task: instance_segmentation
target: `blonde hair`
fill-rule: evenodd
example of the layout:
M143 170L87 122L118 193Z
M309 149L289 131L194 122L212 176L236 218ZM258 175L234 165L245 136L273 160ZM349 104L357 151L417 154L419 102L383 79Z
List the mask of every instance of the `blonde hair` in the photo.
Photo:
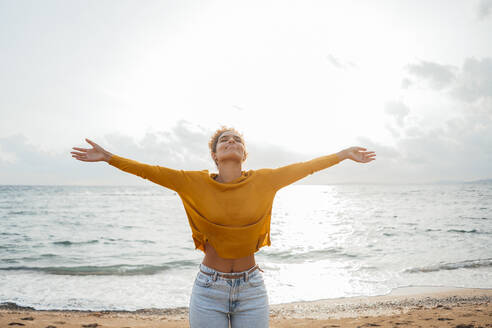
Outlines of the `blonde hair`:
M221 134L227 131L232 131L238 134L241 138L244 146L244 140L243 136L240 132L235 129L231 127L230 128L223 125L218 129L216 130L210 139L208 144L210 149L211 153L216 153L216 149L218 141L219 138ZM244 153L244 162L247 158L248 154L245 148ZM216 165L218 169L218 162L214 161Z

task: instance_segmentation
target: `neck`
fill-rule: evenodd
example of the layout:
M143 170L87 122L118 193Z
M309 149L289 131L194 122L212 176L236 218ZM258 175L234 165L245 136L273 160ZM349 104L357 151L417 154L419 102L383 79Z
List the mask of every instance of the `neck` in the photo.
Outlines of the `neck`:
M219 167L219 173L215 180L219 182L226 183L230 182L242 176L241 166L234 163L229 164L225 163L220 166Z

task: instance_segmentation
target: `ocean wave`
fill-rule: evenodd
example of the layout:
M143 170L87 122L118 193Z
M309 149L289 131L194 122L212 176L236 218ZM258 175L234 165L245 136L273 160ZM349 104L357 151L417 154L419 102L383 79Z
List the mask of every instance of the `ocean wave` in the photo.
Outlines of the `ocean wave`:
M56 257L59 255L50 253L44 253L46 254L41 254L40 257Z
M27 210L23 210L19 211L11 211L7 213L7 217L9 215L34 215L39 214L41 213L37 211ZM42 211L45 212L47 211Z
M82 276L90 275L105 276L109 275L114 276L152 275L169 269L173 267L169 265L129 265L121 264L123 265L99 266L87 266L65 267L61 266L57 267L33 267L23 266L0 268L0 270L7 271L17 271L19 270L40 272L50 274L59 275Z
M98 240L93 240L77 242L66 240L64 241L60 241L54 242L51 244L57 245L68 246L73 245L90 244L98 243L100 241Z
M484 217L472 217L462 216L458 216L461 218L475 220L487 220L490 218Z
M277 252L271 252L264 255L270 258L277 260L282 260L290 262L293 262L305 260L311 260L309 261L319 260L325 258L341 257L342 258L348 257L357 259L358 255L345 252L344 248L338 247L330 247L332 248L321 249L297 253L293 253L292 250L289 250Z
M490 232L482 231L480 231L476 229L469 230L455 229L450 229L446 231L449 232L466 233L483 234L490 234Z
M132 240L128 239L116 238L109 238L103 237L100 239L108 241L104 241L104 244L113 244L119 242L131 243L138 242L136 243L151 244L156 244L157 242L152 240L142 239ZM68 240L52 242L52 244L57 245L68 246L75 245L94 244L99 243L99 240L93 239L95 240L81 241L76 242L74 241L70 241Z
M426 266L422 267L410 268L403 270L403 272L412 273L431 272L435 272L443 270L454 270L464 268L469 268L492 267L492 258L488 258L486 259L468 260L457 262L445 263L441 263L434 265Z
M147 197L151 197L162 196L162 193L143 193L145 192L139 193L127 193L121 192L123 193L101 193L101 196L130 196Z

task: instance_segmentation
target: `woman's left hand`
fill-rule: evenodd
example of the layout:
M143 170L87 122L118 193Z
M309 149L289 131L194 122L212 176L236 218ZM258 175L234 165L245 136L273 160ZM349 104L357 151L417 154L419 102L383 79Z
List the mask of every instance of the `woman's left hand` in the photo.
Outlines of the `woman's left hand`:
M367 163L373 160L375 160L376 155L374 151L367 151L367 149L362 147L351 147L346 149L344 149L341 153L346 156L342 156L344 157L361 163Z

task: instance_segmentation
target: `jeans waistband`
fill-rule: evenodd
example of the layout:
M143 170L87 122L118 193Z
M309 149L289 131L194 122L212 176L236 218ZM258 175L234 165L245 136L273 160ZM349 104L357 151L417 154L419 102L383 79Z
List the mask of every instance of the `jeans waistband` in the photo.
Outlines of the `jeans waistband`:
M230 279L236 279L244 277L245 281L247 281L250 274L251 274L257 269L261 271L261 272L265 272L258 266L260 265L256 264L252 267L249 269L239 272L231 272L227 273L225 272L221 272L207 266L202 263L201 263L199 267L200 267L200 271L205 274L213 276L213 280L216 281L217 277L220 277Z

